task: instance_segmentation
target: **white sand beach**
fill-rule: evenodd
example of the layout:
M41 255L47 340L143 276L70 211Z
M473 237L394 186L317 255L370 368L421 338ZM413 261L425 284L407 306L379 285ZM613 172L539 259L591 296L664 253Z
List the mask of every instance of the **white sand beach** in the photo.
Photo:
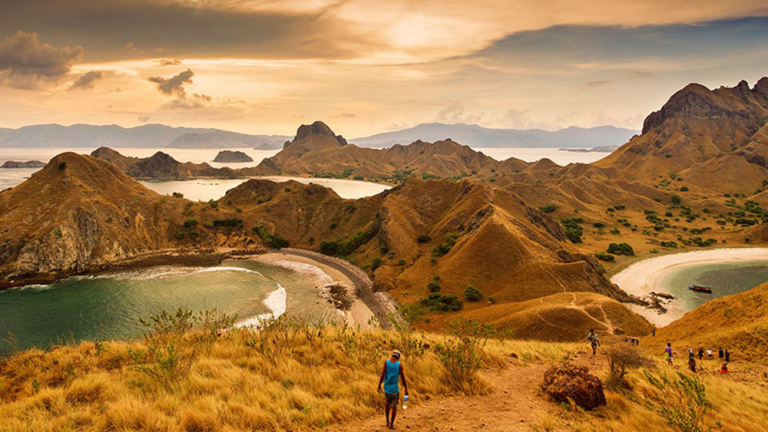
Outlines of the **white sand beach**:
M342 272L325 264L304 256L299 256L291 254L276 252L271 252L265 254L256 256L250 259L262 262L266 264L285 267L294 270L315 275L319 285L323 286L336 283L344 285L354 292L355 286L351 279ZM339 311L344 314L344 318L349 325L355 328L368 329L370 320L375 315L366 304L357 297L353 303L349 311Z
M671 271L690 266L697 266L709 264L768 261L768 248L723 248L681 253L650 258L635 263L613 276L610 280L627 293L642 298L648 298L652 292L665 292L664 288L659 285L661 278ZM635 312L643 316L656 326L660 327L668 324L680 318L687 312L678 300L673 300L663 306L669 310L662 314L655 310L635 305L627 305Z

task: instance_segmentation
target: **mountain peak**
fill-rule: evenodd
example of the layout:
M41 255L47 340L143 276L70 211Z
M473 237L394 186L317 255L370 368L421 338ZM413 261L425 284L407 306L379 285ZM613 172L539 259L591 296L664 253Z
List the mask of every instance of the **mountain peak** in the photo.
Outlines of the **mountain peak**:
M347 141L340 135L336 135L331 129L331 128L321 121L316 121L310 125L301 125L298 129L294 141L298 141L312 135L326 136L334 138L343 146L347 144Z

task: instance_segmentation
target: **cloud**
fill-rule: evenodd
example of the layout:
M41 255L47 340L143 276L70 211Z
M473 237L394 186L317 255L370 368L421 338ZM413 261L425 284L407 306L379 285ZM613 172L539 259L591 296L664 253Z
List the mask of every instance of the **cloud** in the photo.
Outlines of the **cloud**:
M591 81L586 83L585 86L588 88L592 88L605 86L613 83L613 81L609 80L602 80L598 81Z
M335 118L353 118L357 117L356 114L352 113L342 113L340 114L332 116Z
M71 89L92 89L95 85L96 82L102 79L103 75L101 71L96 70L94 71L89 71L82 75L72 84Z
M450 101L438 112L434 118L434 122L454 124L452 123L461 123L472 124L480 122L484 118L484 113L476 114L465 114L465 108L462 102L456 101Z
M156 84L159 91L164 94L170 96L174 95L180 98L186 98L186 91L184 87L185 84L192 83L192 77L195 75L191 69L187 69L187 70L178 74L168 79L156 76L157 77L151 77L147 80Z
M179 65L182 63L180 59L161 59L156 61L161 66L174 66Z
M634 79L644 79L657 78L659 77L655 74L651 72L639 71L635 71L637 72L631 72L627 74L627 77Z
M41 82L55 82L69 75L72 65L81 59L83 52L83 47L67 47L57 48L40 42L38 34L34 32L28 33L19 30L15 35L0 42L0 79L12 86L24 88L34 88Z

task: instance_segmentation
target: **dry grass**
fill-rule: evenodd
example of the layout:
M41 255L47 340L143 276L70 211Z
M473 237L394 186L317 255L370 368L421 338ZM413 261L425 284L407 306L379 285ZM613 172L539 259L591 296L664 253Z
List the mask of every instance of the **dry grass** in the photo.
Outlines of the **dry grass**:
M489 339L482 349L482 372L473 386L455 386L433 348L447 342L447 335L430 333L372 330L360 332L341 327L284 326L261 333L237 329L209 340L199 331L181 339L181 352L194 347L191 369L165 382L139 370L130 352L150 348L151 340L126 342L112 341L101 344L89 342L42 351L30 349L0 363L0 430L50 431L67 430L188 430L192 431L237 430L316 430L375 414L382 400L375 390L382 362L394 347L405 351L403 361L409 374L410 392L421 400L439 398L448 394L474 393L493 398L506 396L494 392L493 380L513 361L526 365L559 363L584 352L584 344ZM649 384L641 369L627 375L633 391L607 392L608 406L590 413L564 410L562 417L542 417L538 430L558 430L565 424L568 430L598 431L617 430L673 431L663 419L640 403ZM744 378L710 375L703 377L710 405L704 424L725 430L760 430L768 419L768 390ZM607 374L607 362L595 371ZM655 371L667 370L658 362ZM759 379L759 372L749 372Z

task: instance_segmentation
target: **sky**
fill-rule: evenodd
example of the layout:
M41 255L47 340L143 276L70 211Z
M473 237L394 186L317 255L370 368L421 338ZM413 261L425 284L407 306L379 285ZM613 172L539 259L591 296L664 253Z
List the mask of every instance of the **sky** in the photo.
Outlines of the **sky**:
M644 118L690 81L713 88L736 85L741 79L753 84L768 73L768 0L597 0L583 1L547 0L392 0L386 1L359 0L0 0L0 127L14 128L43 123L117 124L128 127L157 122L174 126L212 127L247 133L292 135L300 124L322 120L347 137L359 137L433 122L478 124L485 127L554 130L572 126L589 127L608 125L640 130Z

